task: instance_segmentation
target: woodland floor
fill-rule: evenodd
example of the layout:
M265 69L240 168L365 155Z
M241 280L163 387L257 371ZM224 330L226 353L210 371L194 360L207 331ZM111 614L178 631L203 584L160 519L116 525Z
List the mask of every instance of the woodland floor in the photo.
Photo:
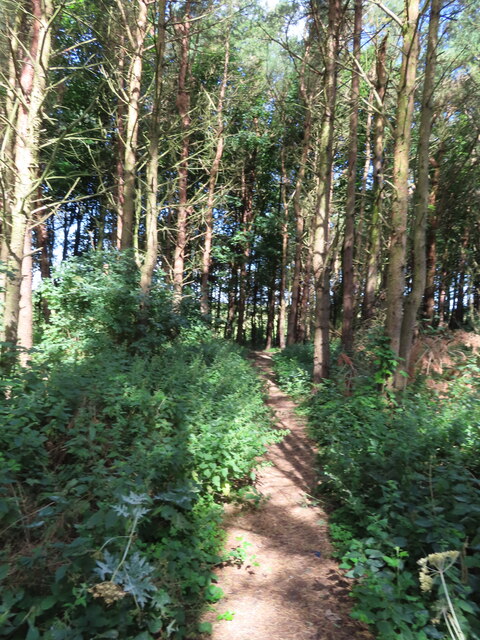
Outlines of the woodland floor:
M310 498L315 482L315 450L305 431L305 423L295 414L295 403L275 385L270 355L263 352L254 352L251 359L266 380L268 396L266 402L271 407L278 427L291 431L282 442L271 447L266 457L272 464L259 470L256 487L263 497L259 508L230 507L226 514L227 549L238 547L243 542L251 543L247 550L247 561L241 566L227 565L216 571L218 583L226 595L204 619L213 623L212 640L372 640L371 636L364 626L350 618L349 581L344 578L338 564L331 556L331 546L327 531L328 516L318 503ZM233 620L216 620L217 614L233 612Z

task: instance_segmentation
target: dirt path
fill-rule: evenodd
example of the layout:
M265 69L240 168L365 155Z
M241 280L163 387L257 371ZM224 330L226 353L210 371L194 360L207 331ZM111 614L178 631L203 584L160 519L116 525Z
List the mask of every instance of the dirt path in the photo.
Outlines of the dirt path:
M315 483L315 454L312 443L305 435L304 424L294 412L295 404L275 385L271 367L271 356L262 352L255 352L251 358L267 382L268 396L267 403L273 411L279 427L291 432L281 443L271 447L266 458L274 465L263 468L259 474L257 488L265 498L258 509L231 508L227 513L227 550L247 542L246 552L249 560L240 567L226 566L216 572L225 596L206 619L213 623L212 640L350 640L371 639L371 635L359 624L349 618L348 613L351 603L348 594L348 584L331 555L331 545L328 539L326 523L327 515L319 506L312 506L309 496ZM216 620L216 616L226 612L233 613L233 620Z

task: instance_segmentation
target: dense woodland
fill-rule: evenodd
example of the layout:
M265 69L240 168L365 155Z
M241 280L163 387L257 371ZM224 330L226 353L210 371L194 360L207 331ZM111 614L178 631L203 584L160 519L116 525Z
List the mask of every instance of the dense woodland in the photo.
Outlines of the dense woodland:
M480 315L480 24L478 3L461 0L319 0L278 3L271 9L258 2L183 0L4 0L0 5L0 304L2 312L0 474L0 637L16 639L196 638L209 627L200 621L202 607L221 598L212 573L224 561L220 516L225 500L259 503L254 468L265 447L282 436L270 426L259 383L244 357L245 348L274 349L278 381L301 402L320 452L319 497L333 508L330 532L346 575L354 580L354 616L368 624L378 640L480 639L479 349Z

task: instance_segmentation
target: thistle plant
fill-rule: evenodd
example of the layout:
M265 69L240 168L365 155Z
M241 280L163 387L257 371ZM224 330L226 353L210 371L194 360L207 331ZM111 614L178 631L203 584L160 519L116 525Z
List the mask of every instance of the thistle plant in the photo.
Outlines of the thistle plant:
M143 607L156 588L150 580L154 569L138 551L130 553L131 548L137 529L139 521L150 510L144 506L151 501L147 494L136 494L132 492L127 496L122 496L120 504L113 506L119 516L126 518L130 523L130 529L127 536L121 536L127 539L121 555L104 552L103 561L97 561L97 567L95 571L103 581L91 587L90 591L95 598L100 598L107 604L112 604L129 594L133 597L137 606ZM113 540L109 539L104 546Z
M448 631L449 635L452 640L466 640L457 617L453 603L446 583L445 574L452 567L459 557L459 552L454 550L442 552L433 553L417 561L420 567L419 575L420 587L423 592L431 592L437 577L441 586L442 599L440 601L440 615L442 616ZM432 622L440 621L437 619Z

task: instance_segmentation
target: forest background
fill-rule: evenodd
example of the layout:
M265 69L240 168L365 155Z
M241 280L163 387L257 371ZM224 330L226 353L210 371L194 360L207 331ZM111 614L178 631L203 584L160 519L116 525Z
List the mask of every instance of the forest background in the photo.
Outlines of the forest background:
M184 637L197 631L201 602L218 600L211 568L221 560L220 502L255 495L253 468L265 445L280 436L269 428L257 382L235 345L280 349L275 361L280 384L304 400L324 470L320 489L337 509L331 530L348 576L356 579L354 616L374 626L379 639L479 637L478 338L480 305L479 182L479 9L476 3L433 0L280 3L271 11L255 3L149 0L4 0L0 7L0 139L2 360L1 508L2 536L0 635L13 638L57 638L108 637ZM428 589L416 579L419 558L454 551L424 573L434 580Z

